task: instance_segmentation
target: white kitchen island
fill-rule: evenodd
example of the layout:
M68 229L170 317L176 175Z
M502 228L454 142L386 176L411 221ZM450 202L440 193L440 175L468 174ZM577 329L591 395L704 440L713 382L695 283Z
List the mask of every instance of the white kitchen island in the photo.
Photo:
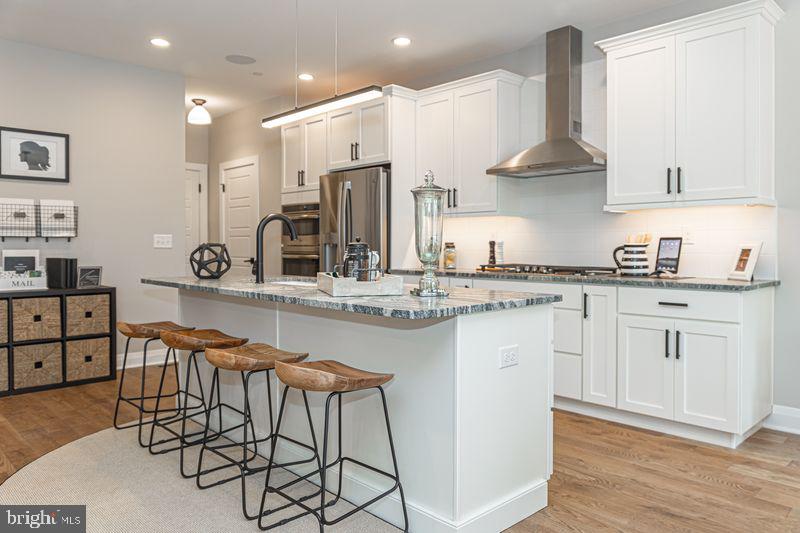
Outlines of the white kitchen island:
M202 328L213 328L292 351L310 353L310 359L334 359L365 370L394 373L395 379L385 386L401 478L406 496L411 532L498 532L547 506L547 484L552 471L552 370L553 304L561 296L475 289L452 289L448 299L423 299L409 295L384 297L333 298L317 290L308 278L270 278L265 285L227 277L220 280L199 280L192 278L146 278L142 283L180 289L181 323ZM343 454L391 471L391 460L379 397L370 391L343 395ZM346 465L343 497L354 502L364 502L387 486L387 481L362 468ZM281 433L305 442L311 442L299 392L291 391ZM265 435L269 430L265 382L251 385L250 399L258 433ZM368 510L393 524L402 525L401 507L396 492L392 499L384 499ZM235 372L221 374L223 401L242 406L241 380ZM325 394L309 393L317 438L321 437ZM308 457L283 441L278 459ZM210 384L211 367L200 357L206 386ZM273 385L273 409L278 409L279 390Z

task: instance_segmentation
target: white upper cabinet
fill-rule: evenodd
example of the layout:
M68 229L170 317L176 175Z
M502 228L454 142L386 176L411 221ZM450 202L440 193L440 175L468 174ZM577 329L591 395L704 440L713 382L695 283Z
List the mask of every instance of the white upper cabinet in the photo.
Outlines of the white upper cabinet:
M296 192L307 190L314 190L319 188L319 176L326 173L326 133L327 120L326 115L322 114L302 121L284 125L281 129L282 151L282 193Z
M608 106L608 160L607 201L610 206L634 208L724 204L774 204L774 25L783 13L773 0L753 0L711 12L595 43L607 54Z
M447 213L489 213L498 211L497 190L497 177L486 174L487 169L515 153L519 149L521 88L524 78L504 71L495 71L438 86L421 91L417 103L417 155L416 172L419 183L427 170L432 170L436 177L436 183L448 190Z
M383 163L390 161L389 148L389 129L388 112L389 106L387 96L328 113L329 132L328 137L329 146L328 169L332 170L350 168Z

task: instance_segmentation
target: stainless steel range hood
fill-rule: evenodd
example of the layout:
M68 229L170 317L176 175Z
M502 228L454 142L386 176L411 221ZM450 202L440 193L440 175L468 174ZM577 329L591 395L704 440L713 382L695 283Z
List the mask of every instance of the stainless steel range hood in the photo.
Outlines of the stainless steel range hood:
M581 92L582 32L570 25L562 28L548 32L546 36L546 141L525 150L487 170L487 174L525 178L606 170L606 153L581 140Z

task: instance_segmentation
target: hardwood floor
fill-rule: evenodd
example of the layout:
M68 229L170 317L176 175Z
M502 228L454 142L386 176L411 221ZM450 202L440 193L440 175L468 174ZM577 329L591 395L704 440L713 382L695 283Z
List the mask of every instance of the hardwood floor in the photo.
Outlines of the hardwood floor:
M550 482L549 507L506 531L512 533L598 531L654 532L669 531L714 532L775 532L800 531L800 437L763 429L734 451L564 412L555 412L555 473ZM66 443L111 426L117 390L115 381L10 397L0 398L0 483L29 462ZM147 369L148 394L155 394L160 367L151 367ZM126 378L126 395L135 394L140 372L134 369ZM122 410L122 419L127 422L137 416L134 409L127 407Z

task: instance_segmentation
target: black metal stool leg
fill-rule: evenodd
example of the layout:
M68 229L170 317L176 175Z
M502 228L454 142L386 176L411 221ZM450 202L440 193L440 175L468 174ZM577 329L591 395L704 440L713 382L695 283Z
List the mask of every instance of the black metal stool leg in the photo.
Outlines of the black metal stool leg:
M379 386L378 389L380 393L384 412L387 432L393 463L394 475L397 482L397 487L400 493L401 503L404 519L404 527L403 531L408 532L408 520L407 509L402 485L399 479L399 473L395 449L390 424L387 403L383 387Z
M161 423L171 419L175 419L181 415L180 382L178 376L178 366L176 350L172 348L168 348L165 358L160 380L154 409L153 420L150 430L150 435L148 443L145 447L152 453L154 444L153 440L155 428ZM172 354L173 365L176 378L176 392L167 395L163 395L163 391L167 367L169 366L170 354ZM163 410L170 412L175 411L172 415L162 418L159 417L161 410L161 398L172 397L176 397L176 407Z
M138 429L138 439L140 446L144 447L145 445L142 441L142 433L143 417L145 409L145 392L146 380L147 358L147 349L150 342L155 339L148 339L144 342L141 371L142 370L140 389L139 406Z
M188 443L188 437L198 434L198 432L187 434L186 429L186 420L210 410L206 401L202 382L196 357L197 351L191 351L189 357L187 365L185 391L184 400L185 404L182 418L181 419L181 429L179 442L180 472L183 478L191 478L196 476L197 472L188 475L185 471L185 448L199 443L199 441ZM192 363L195 367L195 373L198 384L199 394L201 403L197 408L201 410L189 415L188 401ZM216 433L219 434L222 430L221 426Z
M131 337L127 337L125 348L118 392L113 422L113 426L117 429L124 429L118 423L118 416L120 404L122 398L124 381L127 365L127 359L129 351L129 347L131 342Z

